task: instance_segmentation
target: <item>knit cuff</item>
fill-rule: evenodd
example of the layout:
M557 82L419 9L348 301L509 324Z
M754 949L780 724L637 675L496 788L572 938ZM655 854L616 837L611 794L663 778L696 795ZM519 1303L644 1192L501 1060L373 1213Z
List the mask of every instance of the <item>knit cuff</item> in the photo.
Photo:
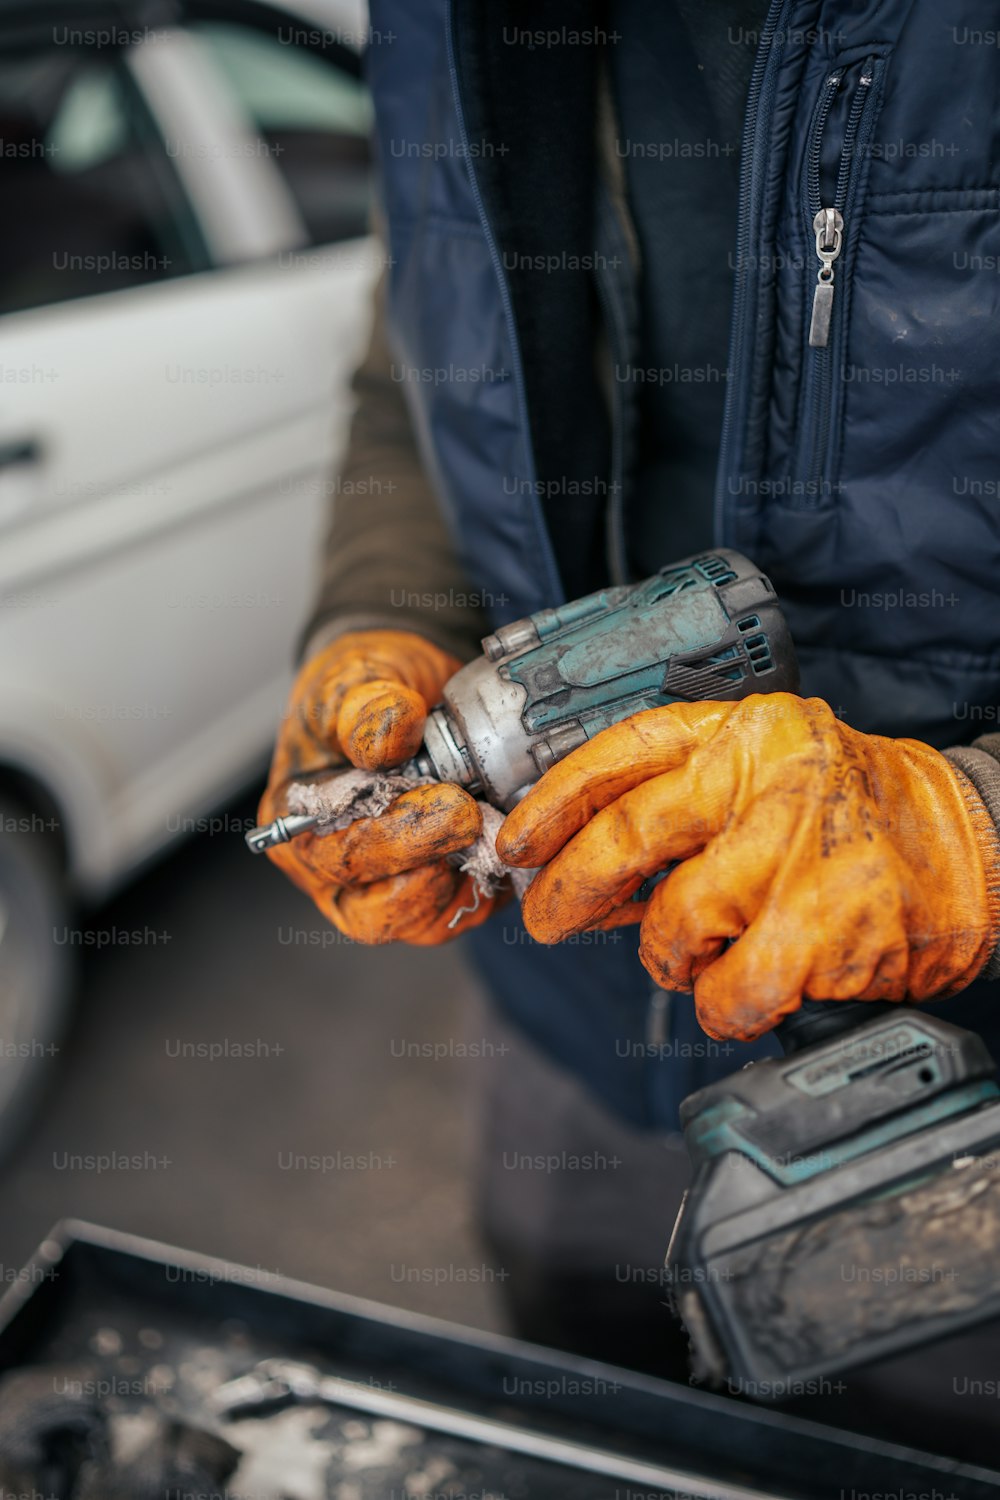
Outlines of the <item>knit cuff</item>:
M1000 759L982 746L983 740L996 742L997 756L1000 756L1000 735L990 735L976 741L973 746L955 746L943 752L958 773L958 780L983 854L988 899L992 913L1000 912ZM1000 943L998 941L979 976L986 979L1000 979Z

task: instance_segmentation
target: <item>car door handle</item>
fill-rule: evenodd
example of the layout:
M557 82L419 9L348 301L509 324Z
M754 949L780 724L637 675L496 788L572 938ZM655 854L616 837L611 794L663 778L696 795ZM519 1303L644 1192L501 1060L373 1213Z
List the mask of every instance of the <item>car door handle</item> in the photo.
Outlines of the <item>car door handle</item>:
M20 465L37 465L42 459L42 445L34 438L19 439L0 440L0 470Z

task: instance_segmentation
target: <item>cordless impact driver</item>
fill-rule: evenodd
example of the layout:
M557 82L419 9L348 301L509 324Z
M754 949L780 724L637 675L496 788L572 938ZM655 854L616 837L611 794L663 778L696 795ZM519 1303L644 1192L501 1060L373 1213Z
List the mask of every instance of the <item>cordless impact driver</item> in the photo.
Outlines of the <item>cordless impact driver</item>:
M980 1038L908 1006L809 1001L776 1031L787 1056L752 1064L684 1101L681 1118L695 1174L670 1241L668 1265L672 1299L691 1337L695 1374L716 1384L728 1378L753 1397L779 1397L797 1380L838 1371L952 1332L1000 1311L1000 1286L993 1290L1000 1238L1000 1101L992 1061ZM502 811L509 811L549 767L607 727L641 710L692 700L735 700L756 692L797 691L798 673L791 637L769 580L744 556L722 549L680 561L637 585L611 588L501 627L483 641L483 655L455 673L428 719L421 751L400 772L457 783ZM313 828L322 834L322 814L290 814L246 835L256 853Z
M429 713L421 751L399 771L455 783L502 811L509 811L550 766L609 726L641 710L698 699L739 699L755 692L796 691L798 671L790 635L771 584L751 562L734 552L722 550L682 561L636 585L610 588L503 626L482 641L483 655L458 671L445 686L442 703ZM321 814L289 815L246 835L249 847L257 853L319 825Z

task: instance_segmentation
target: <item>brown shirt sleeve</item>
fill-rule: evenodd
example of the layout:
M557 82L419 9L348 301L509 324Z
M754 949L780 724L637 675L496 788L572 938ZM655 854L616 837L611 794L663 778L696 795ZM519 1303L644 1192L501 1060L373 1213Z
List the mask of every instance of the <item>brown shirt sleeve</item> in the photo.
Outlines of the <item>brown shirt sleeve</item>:
M322 577L314 609L302 639L306 655L344 631L365 628L411 629L464 660L473 658L490 626L462 570L438 501L423 468L401 384L391 378L392 359L386 325L386 276L384 271L376 290L374 323L370 346L352 384L358 400L345 459L340 475L322 563Z

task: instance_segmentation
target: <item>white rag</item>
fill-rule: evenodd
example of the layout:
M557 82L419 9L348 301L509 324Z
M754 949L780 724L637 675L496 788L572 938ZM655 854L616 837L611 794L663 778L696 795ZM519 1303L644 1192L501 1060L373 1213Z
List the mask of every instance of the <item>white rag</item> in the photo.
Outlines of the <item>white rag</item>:
M312 783L291 783L288 792L289 812L319 816L320 822L314 831L318 837L341 830L360 818L380 816L400 794L419 786L436 784L434 778L388 772L370 772L352 769ZM481 896L490 897L496 894L505 879L511 879L518 894L522 895L534 872L514 871L503 864L496 850L496 840L505 816L488 803L478 801L482 817L482 832L474 843L450 857L462 872L471 875Z

